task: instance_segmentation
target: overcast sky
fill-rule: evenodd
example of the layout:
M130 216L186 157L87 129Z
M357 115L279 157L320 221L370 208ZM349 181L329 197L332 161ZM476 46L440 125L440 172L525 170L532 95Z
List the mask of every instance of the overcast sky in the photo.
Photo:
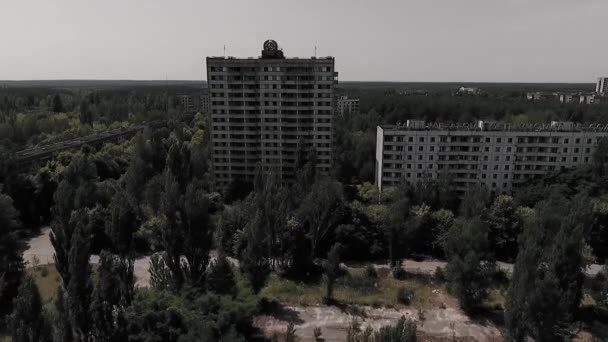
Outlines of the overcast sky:
M594 83L597 76L608 75L608 0L263 0L0 0L0 79L205 79L204 56L223 55L224 44L228 54L241 57L259 56L264 39L275 39L288 57L294 56L305 57L313 55L316 44L319 56L334 55L340 80L380 81L581 82Z

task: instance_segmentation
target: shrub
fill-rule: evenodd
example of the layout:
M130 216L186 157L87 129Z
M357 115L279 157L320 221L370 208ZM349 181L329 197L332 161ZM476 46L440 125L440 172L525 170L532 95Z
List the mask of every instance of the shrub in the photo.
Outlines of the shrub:
M398 266L392 269L392 274L394 279L402 280L407 278L407 273L402 267Z
M313 331L314 340L317 342L319 341L323 341L321 328L319 327L315 327Z
M444 282L445 280L445 276L443 270L439 265L435 270L433 277L435 281L440 282Z
M341 277L336 280L336 285L364 291L367 290L371 290L375 288L376 280L375 278L371 278L366 275L357 274L353 275L347 273L346 275Z
M365 268L365 276L368 278L376 279L378 278L378 274L374 266L370 264L368 264Z
M405 287L400 287L397 293L397 298L398 302L403 304L405 305L409 305L412 303L415 294L413 290L409 288Z

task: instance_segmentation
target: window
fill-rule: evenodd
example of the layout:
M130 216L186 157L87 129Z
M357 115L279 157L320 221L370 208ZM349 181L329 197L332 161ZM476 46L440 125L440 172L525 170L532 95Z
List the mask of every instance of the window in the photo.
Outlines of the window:
M420 137L419 140L419 142L424 142L424 137Z

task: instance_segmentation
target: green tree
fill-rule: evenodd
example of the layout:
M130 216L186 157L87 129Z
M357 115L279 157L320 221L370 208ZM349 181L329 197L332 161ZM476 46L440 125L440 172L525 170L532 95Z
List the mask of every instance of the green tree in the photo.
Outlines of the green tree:
M18 240L17 231L20 225L18 218L18 213L13 206L12 199L7 195L0 193L0 308L6 309L10 308L10 299L14 296L23 272L23 263L21 254L24 249L24 244ZM0 314L5 313L1 309Z
M9 322L9 329L13 342L32 342L45 341L49 340L45 322L42 312L42 308L41 299L36 285L34 281L30 276L25 276L19 288L18 295L14 298L13 305L13 310Z
M482 215L486 209L490 201L490 194L486 187L482 185L474 186L469 188L462 198L459 210L460 215L469 218L477 216Z
M234 274L230 262L224 253L220 251L215 261L211 262L209 273L207 277L208 289L215 293L232 295L236 294L236 284Z
M88 98L83 98L80 103L79 110L79 119L81 123L81 124L90 125L92 126L94 119L93 114L90 108Z
M270 259L268 255L267 242L267 237L266 232L262 223L262 218L260 213L258 212L247 226L245 234L246 234L247 244L240 258L240 266L242 271L250 283L256 293L260 291L264 285L271 271Z
M472 311L478 308L487 296L487 290L490 284L490 280L495 271L495 265L487 236L487 228L478 217L467 219L459 219L454 222L454 226L450 230L446 243L446 254L448 262L446 269L446 278L448 282L448 288L459 300L461 307L466 311Z
M398 267L401 263L401 259L405 257L407 252L407 235L411 221L410 220L410 203L408 197L404 195L408 189L402 185L394 195L395 197L389 207L388 212L384 215L382 224L385 232L385 237L387 241L390 264L391 268Z
M517 207L512 197L507 195L499 195L484 215L484 220L489 228L489 239L497 257L506 260L513 260L517 254L517 239L521 231L521 221L517 213Z
M160 244L164 250L163 254L157 258L150 266L157 267L167 267L166 271L154 268L153 273L158 275L169 274L171 281L171 288L176 291L182 288L185 282L192 286L200 288L204 287L205 275L208 264L213 228L209 213L209 199L201 181L195 180L186 187L185 194L182 195L178 182L169 169L166 169L164 177L164 189L161 199L161 212L163 216L163 226L161 230ZM162 277L158 279L166 279Z
M53 112L57 113L61 113L64 112L64 109L62 100L60 95L59 94L55 94L53 98L52 103Z
M340 256L341 244L336 244L332 246L332 247L327 256L327 259L323 263L324 274L326 289L323 300L326 304L333 302L333 291L335 282L340 275L341 270L340 267Z
M126 341L128 336L127 325L125 317L125 312L133 300L135 291L134 285L135 281L133 273L133 260L129 258L122 258L105 251L101 251L95 286L92 296L91 307L92 329L92 334L96 340L103 341Z
M564 341L569 339L571 325L582 295L583 271L583 221L579 215L582 211L575 202L571 203L559 196L554 196L537 204L534 214L525 217L524 230L520 239L519 252L516 260L507 298L505 314L506 327L511 340L523 341L530 337L537 341Z

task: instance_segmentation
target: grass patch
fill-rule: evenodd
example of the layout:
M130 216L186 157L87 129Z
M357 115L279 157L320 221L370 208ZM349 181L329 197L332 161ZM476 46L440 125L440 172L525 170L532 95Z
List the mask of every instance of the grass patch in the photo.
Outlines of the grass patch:
M506 289L502 288L491 288L488 292L488 296L484 304L486 307L494 309L504 310L506 301Z
M413 291L414 295L410 306L418 308L428 308L439 305L434 299L436 295L432 293L433 289L438 289L445 293L444 285L434 285L426 281L415 278L400 280L394 279L389 275L370 280L365 274L364 268L349 268L349 274L340 278L336 283L334 290L334 299L341 304L347 304L392 307L404 307L398 300L398 293L401 288L406 288ZM308 306L322 304L322 300L325 290L325 285L323 281L311 284L302 283L282 278L273 273L266 286L261 292L261 297L283 303Z
M27 269L27 273L33 278L39 290L42 302L44 304L52 302L55 300L60 283L61 282L61 278L54 264L48 264L46 265L39 265L35 267Z

